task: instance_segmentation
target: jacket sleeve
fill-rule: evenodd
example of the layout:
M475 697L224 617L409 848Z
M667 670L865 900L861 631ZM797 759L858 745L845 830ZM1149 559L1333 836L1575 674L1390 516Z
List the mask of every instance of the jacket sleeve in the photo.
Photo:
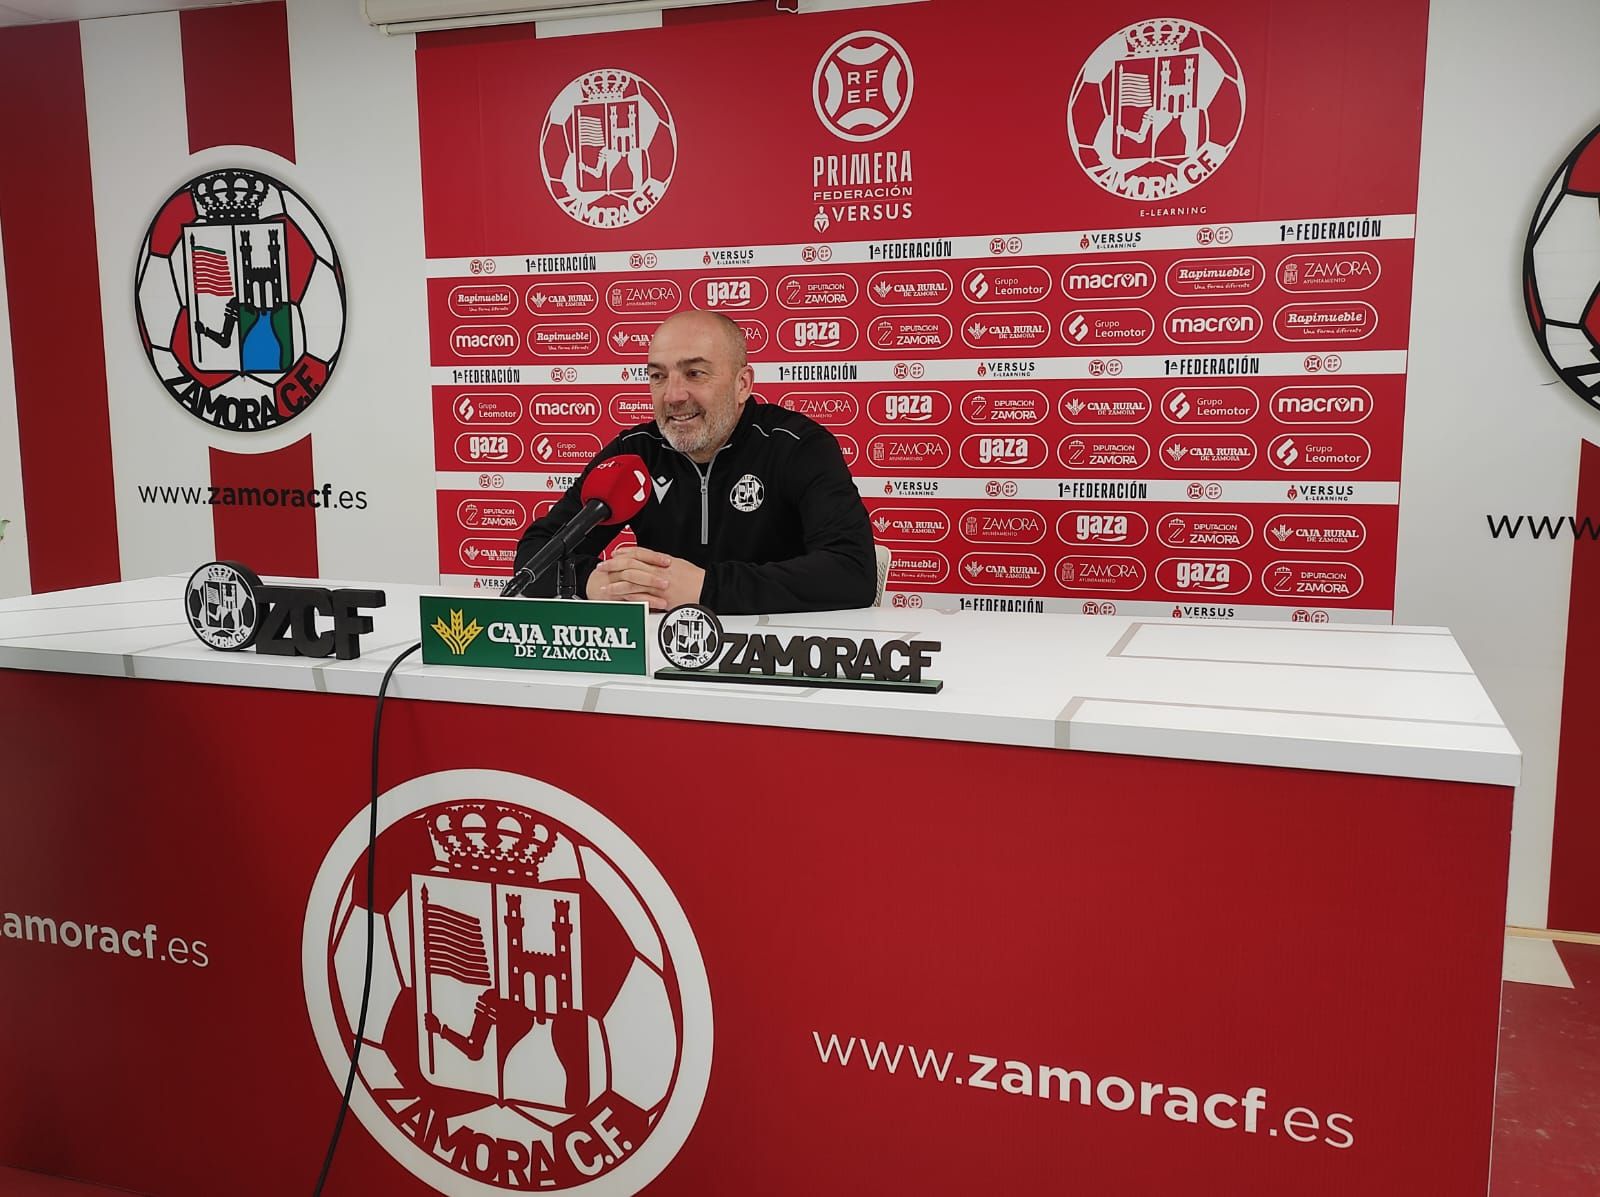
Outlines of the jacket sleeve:
M515 568L519 569L582 509L581 491L584 481L598 463L621 452L620 440L614 439L591 460L574 483L545 515L529 524L519 540L514 557ZM599 525L580 541L572 553L577 575L576 594L583 598L588 579L598 564L599 556L621 531L622 525ZM532 597L553 597L556 592L558 570L550 568L522 593Z
M807 432L790 456L782 476L785 494L800 514L803 553L785 560L762 563L723 560L707 568L701 602L720 614L747 614L870 607L876 594L876 560L868 514L833 435L821 428Z

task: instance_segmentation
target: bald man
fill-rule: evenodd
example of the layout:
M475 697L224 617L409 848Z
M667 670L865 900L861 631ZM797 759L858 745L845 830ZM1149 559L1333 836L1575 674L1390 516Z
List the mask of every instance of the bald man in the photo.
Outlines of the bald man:
M625 430L605 446L551 511L527 527L515 553L519 568L580 509L583 477L600 461L619 454L638 454L652 475L654 495L630 524L639 543L624 547L605 562L597 559L620 529L601 526L579 542L575 555L579 592L591 599L647 601L656 611L696 601L723 615L870 607L875 597L875 556L867 513L832 434L800 413L750 400L753 377L742 332L734 322L717 313L690 311L673 315L660 326L651 344L647 368L655 420ZM555 570L550 570L527 593L554 594Z

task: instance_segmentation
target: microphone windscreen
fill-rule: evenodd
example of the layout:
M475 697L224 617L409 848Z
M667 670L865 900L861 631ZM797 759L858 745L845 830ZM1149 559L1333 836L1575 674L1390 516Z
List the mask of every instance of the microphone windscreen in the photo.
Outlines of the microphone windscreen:
M583 503L599 498L610 510L610 515L601 522L607 524L623 523L637 515L645 505L651 493L651 478L642 458L634 454L623 454L606 459L595 466L586 477L580 493Z

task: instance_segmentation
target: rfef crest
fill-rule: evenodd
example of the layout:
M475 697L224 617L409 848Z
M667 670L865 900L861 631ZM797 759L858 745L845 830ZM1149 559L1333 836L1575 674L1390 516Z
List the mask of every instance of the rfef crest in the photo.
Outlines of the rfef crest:
M345 323L345 294L338 256L323 223L298 195L273 177L251 170L230 167L192 179L168 198L152 221L139 254L135 283L137 322L147 358L170 395L195 417L224 430L254 432L279 426L303 412L324 390L338 361Z
M607 819L571 795L525 777L488 771L462 771L415 778L380 799L379 880L374 913L378 943L370 1010L351 1107L377 1141L420 1180L456 1197L531 1191L637 1193L667 1165L694 1125L709 1074L711 1025L709 987L694 938L671 891L640 851ZM330 851L313 887L302 944L305 981L313 1027L331 1073L342 1084L360 1006L365 950L365 815L348 824Z
M664 99L650 84L632 72L606 67L575 78L552 100L540 137L541 168L549 193L565 213L578 222L597 228L615 228L631 224L649 213L661 201L673 177L677 151L674 121Z
M1074 154L1089 177L1108 192L1130 200L1149 201L1178 196L1208 179L1225 161L1239 137L1245 110L1245 85L1237 59L1223 40L1200 24L1175 18L1156 18L1128 26L1107 39L1087 59L1072 88L1066 120Z

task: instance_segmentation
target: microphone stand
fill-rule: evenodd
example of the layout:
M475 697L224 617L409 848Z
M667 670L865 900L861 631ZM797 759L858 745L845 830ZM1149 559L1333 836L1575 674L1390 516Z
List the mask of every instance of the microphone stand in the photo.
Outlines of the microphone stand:
M563 599L576 599L576 563L571 553L564 553L558 562L557 585L556 597Z

